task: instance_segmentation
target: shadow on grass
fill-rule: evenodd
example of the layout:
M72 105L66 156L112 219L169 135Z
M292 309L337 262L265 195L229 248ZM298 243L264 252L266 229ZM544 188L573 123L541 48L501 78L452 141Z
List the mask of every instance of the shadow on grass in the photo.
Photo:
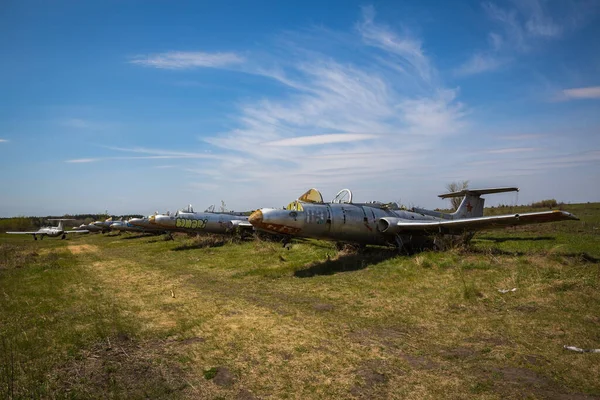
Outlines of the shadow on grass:
M593 263L600 263L600 258L595 257L585 252L580 252L582 253L571 253L559 254L562 256L568 258L572 258L586 262Z
M527 237L522 237L512 236L510 237L482 237L478 239L480 240L493 241L499 243L510 241L553 241L557 240L554 237L550 236Z
M154 236L153 235L146 233L140 233L142 234L137 234L134 236L127 236L120 239L123 240L129 240L133 239L146 238L152 236Z
M294 271L294 276L301 278L308 278L317 275L330 275L342 272L347 272L361 270L366 268L370 265L373 265L392 258L399 256L398 250L394 249L368 248L361 252L355 252L347 253L341 251L335 259L329 259L325 261L313 263L306 268Z
M221 247L229 243L231 243L240 239L230 236L224 236L212 234L208 234L206 235L198 236L177 247L170 250L174 251L178 251L191 250L205 248L214 248Z
M518 256L547 254L543 252L508 251L496 248L479 248L471 246L464 250L464 252L472 254L492 255L511 256ZM566 258L567 259L572 259L576 261L592 263L600 263L600 258L595 257L586 252L576 252L562 253L558 252L552 254L553 256Z
M170 250L173 251L181 251L198 249L205 248L214 248L221 247L225 245L225 242L220 242L218 243L214 243L210 245L209 245L187 244L176 247Z

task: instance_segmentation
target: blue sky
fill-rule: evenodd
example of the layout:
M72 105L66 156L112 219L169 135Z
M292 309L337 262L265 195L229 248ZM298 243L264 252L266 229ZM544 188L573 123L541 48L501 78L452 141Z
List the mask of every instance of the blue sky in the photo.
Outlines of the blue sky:
M337 2L225 1L221 2L97 1L6 1L0 8L0 216L37 215L109 211L114 214L174 210L190 203L200 210L224 200L228 208L237 210L283 206L313 186L329 200L342 188L351 188L357 201L382 200L426 207L442 207L447 204L436 197L450 181L470 180L471 187L520 186L520 194L492 196L487 203L526 203L546 198L569 202L600 201L600 1L423 1Z

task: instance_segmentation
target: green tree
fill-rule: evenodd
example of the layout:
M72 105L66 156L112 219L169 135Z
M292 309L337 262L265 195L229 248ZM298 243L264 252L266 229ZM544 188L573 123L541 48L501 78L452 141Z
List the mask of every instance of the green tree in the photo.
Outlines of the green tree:
M464 181L457 181L446 184L446 188L449 193L456 192L463 190L468 188L469 183L468 179ZM453 210L457 210L461 203L464 197L462 196L460 197L453 197L449 198Z

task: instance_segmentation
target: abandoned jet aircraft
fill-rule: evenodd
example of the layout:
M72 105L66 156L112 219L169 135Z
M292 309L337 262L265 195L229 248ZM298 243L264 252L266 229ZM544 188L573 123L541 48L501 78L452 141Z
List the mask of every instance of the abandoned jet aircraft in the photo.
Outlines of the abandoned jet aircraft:
M37 236L40 236L40 241L45 237L43 236L56 237L61 236L61 239L65 239L67 234L78 233L88 233L88 230L69 230L65 231L63 227L63 221L69 221L74 219L50 219L47 221L59 221L58 226L54 227L55 226L41 227L38 231L32 232L5 232L11 234L29 234L33 236L34 240L37 240Z
M519 225L568 220L579 220L573 215L562 210L483 217L484 200L481 196L487 194L518 191L516 187L505 187L488 189L468 189L457 192L438 195L442 198L465 196L458 209L451 214L421 209L405 210L401 209L394 203L353 203L351 190L342 189L331 203L325 203L320 192L312 188L284 209L263 208L252 213L248 221L257 229L280 234L362 244L391 245L401 248L422 247L442 242L445 235L458 236L467 241L478 231Z
M253 230L253 226L248 221L248 216L243 215L243 213L213 212L194 212L190 205L187 209L180 210L173 214L156 214L149 217L149 222L154 225L170 231L174 231L190 233L198 233L203 232L210 233L225 234Z
M150 218L154 217L154 215L150 215L150 216L142 218L132 218L127 222L131 225L135 227L146 229L152 229L156 228L156 226L150 223Z
M138 225L135 225L130 222L133 218L128 221L117 221L113 222L110 226L111 231L127 232L148 233L161 234L166 232L166 230L159 227L151 226L148 221L146 225L142 226ZM138 218L135 220L147 220Z
M102 232L102 228L101 228L97 226L92 223L88 224L82 224L78 227L77 228L73 228L73 230L86 230L92 233Z
M97 221L90 223L101 229L102 233L105 233L110 231L110 227L114 222L112 216L104 221Z

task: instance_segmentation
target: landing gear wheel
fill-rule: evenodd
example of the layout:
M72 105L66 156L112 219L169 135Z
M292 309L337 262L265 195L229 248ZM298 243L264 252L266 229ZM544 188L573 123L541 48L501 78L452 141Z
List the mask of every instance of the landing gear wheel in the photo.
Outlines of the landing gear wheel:
M63 234L61 238L61 240L67 239L66 238L66 234Z

